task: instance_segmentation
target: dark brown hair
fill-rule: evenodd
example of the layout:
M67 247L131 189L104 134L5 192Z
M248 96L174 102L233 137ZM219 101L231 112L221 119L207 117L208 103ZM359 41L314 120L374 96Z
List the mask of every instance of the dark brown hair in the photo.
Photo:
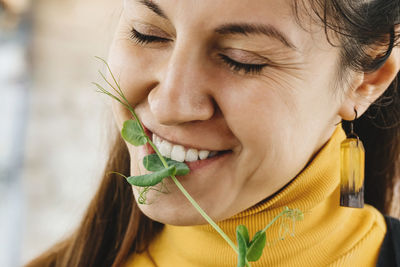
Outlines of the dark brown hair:
M147 218L139 209L133 196L131 186L117 174L106 174L112 170L130 176L130 162L128 150L120 135L116 135L101 184L78 228L68 239L62 241L28 264L27 267L59 266L84 267L121 266L132 253L144 250L156 233L162 229L163 225ZM370 72L380 68L390 54L394 46L398 45L400 31L394 32L395 26L400 24L400 0L351 1L347 0L308 0L302 1L294 0L294 10L298 18L301 5L311 11L309 15L316 18L324 26L329 41L328 33L334 33L340 42L330 44L341 47L341 63L339 67L338 78L343 79L347 69L365 72ZM374 206L383 213L398 217L400 216L399 199L394 199L394 186L400 179L399 159L400 151L400 87L398 82L400 78L398 73L397 77L385 92L367 111L355 124L355 131L364 143L366 152L365 202ZM368 49L375 44L386 47L385 52L372 59L368 54ZM345 131L348 126L344 123Z

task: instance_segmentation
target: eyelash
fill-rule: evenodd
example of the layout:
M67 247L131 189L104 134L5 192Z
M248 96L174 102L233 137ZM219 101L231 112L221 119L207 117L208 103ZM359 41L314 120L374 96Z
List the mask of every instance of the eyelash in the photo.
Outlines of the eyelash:
M161 43L165 43L171 41L168 39L150 35L145 35L140 33L133 28L132 28L130 37L137 43L140 44L154 43L156 42Z
M269 65L267 64L246 64L238 62L234 60L233 60L227 56L222 54L217 55L234 71L237 72L239 72L243 70L245 74L260 74L263 69Z
M268 64L246 64L238 62L234 60L233 60L227 56L219 53L218 57L234 71L237 72L244 71L245 74L260 74L264 67L268 66ZM150 35L144 35L132 28L130 38L134 40L137 44L143 45L149 43L165 43L171 41L168 39Z

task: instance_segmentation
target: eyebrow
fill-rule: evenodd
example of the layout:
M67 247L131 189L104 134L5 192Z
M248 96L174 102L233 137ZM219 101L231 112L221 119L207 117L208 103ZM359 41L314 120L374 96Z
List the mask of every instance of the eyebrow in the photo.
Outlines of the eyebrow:
M284 33L279 30L271 25L258 24L244 23L227 23L229 24L224 24L216 28L214 32L220 35L244 35L244 36L261 34L278 40L285 45L285 46L294 50L297 50L297 48ZM139 0L139 2L147 7L159 16L165 19L169 19L166 15L162 10L156 3L151 0Z
M297 48L284 33L279 30L271 25L256 24L242 23L231 23L227 24L224 24L215 29L215 32L222 35L243 35L247 36L249 35L260 34L277 39L281 42L286 46L292 49L297 50Z
M139 0L139 2L147 7L155 13L161 17L165 19L169 19L168 18L164 12L161 9L158 5L151 0Z

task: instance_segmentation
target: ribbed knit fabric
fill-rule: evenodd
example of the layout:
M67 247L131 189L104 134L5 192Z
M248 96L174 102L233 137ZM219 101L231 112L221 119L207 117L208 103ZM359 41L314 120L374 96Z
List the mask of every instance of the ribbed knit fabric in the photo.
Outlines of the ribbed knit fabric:
M375 266L378 258L380 248L386 232L386 226L384 218L380 212L370 205L365 205L363 209L349 208L339 206L340 188L340 144L346 137L340 123L330 139L304 169L288 184L275 195L240 213L228 219L218 223L228 236L236 243L235 229L238 224L244 224L249 228L250 238L283 210L284 206L291 208L297 208L305 212L303 221L296 222L294 236L287 234L284 240L278 241L281 219L274 223L267 231L267 239L272 245L266 247L260 260L251 264L254 266L299 266L303 267L340 266L362 267ZM153 241L146 252L139 254L131 255L126 267L145 267L149 266L172 267L200 267L211 266L220 267L237 265L237 256L231 248L210 225L192 226L177 226L165 225L164 229Z

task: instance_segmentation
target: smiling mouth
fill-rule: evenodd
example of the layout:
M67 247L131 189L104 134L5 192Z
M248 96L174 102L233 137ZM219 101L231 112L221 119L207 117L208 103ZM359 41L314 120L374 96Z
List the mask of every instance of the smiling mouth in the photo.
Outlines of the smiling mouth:
M169 158L176 161L183 162L195 168L195 163L206 161L208 162L211 159L216 159L221 157L226 154L233 152L232 150L210 151L210 150L186 147L182 145L173 143L164 139L153 133L148 129L144 127L146 133L152 141L163 157ZM155 153L153 148L148 142L146 145L146 150L147 154L151 154Z

